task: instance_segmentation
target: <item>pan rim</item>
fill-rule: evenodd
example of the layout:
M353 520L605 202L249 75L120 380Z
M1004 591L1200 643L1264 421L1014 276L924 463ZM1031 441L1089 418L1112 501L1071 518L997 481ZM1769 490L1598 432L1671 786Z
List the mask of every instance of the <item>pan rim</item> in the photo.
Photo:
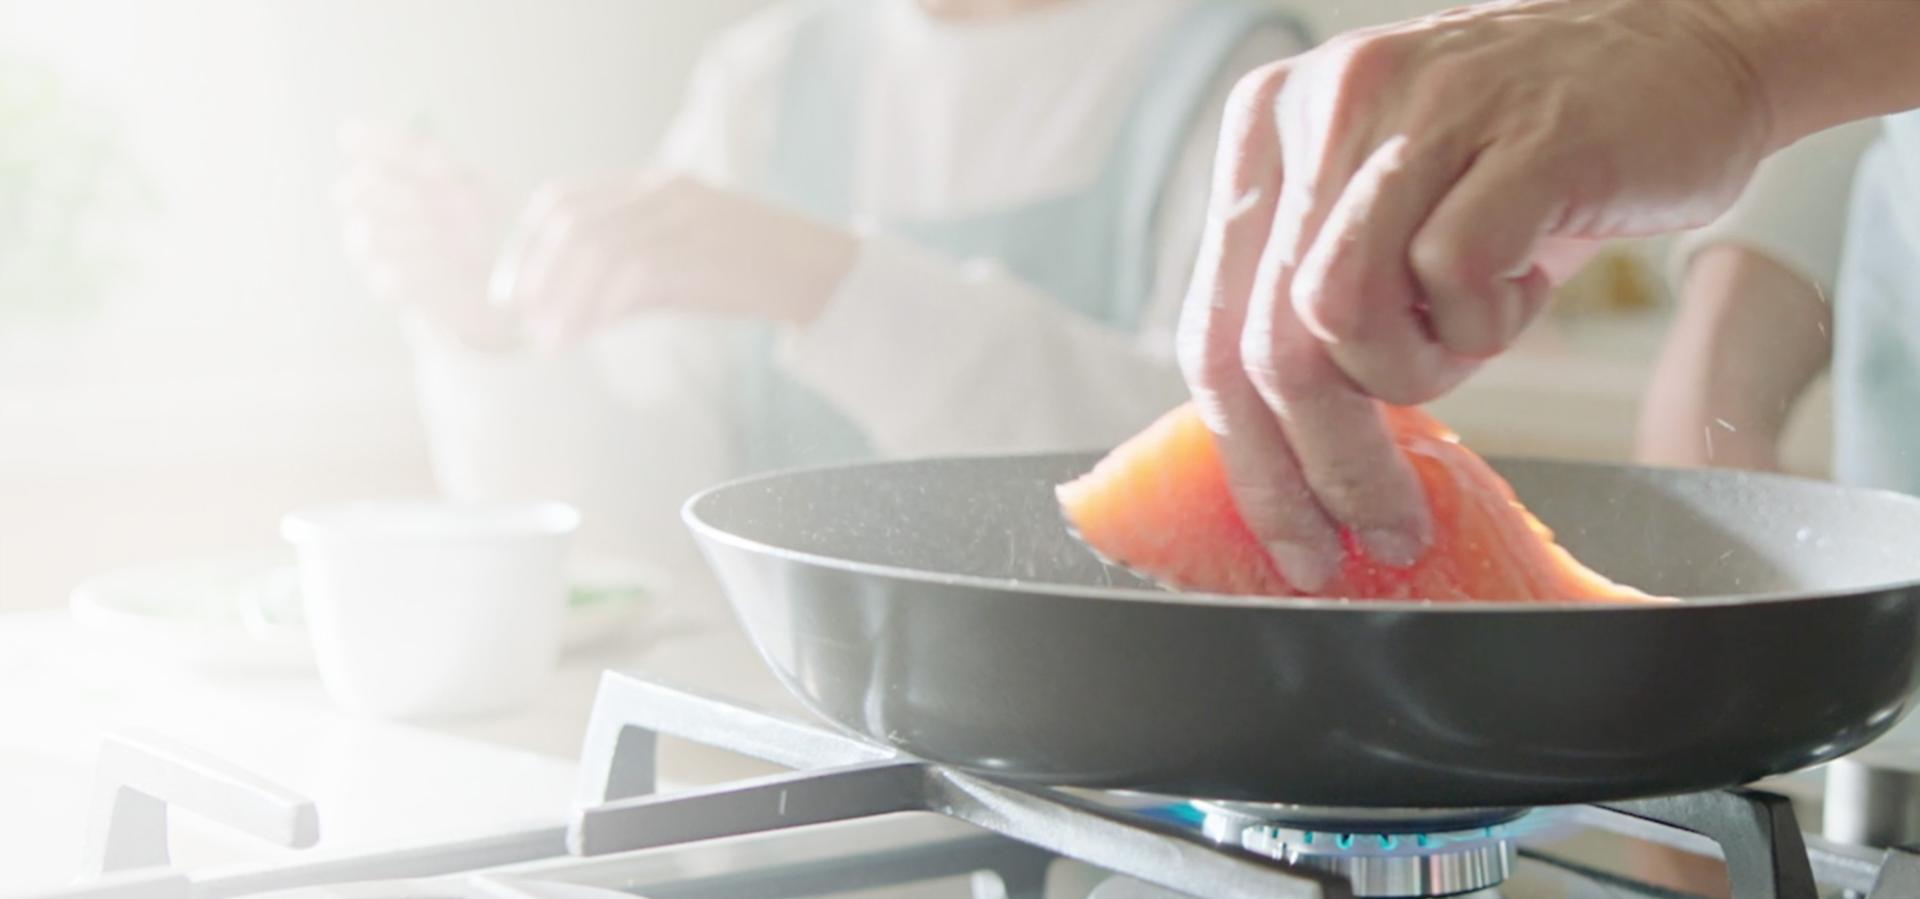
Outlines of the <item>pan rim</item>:
M1059 582L962 574L849 559L776 545L731 532L702 518L699 506L713 496L805 474L916 464L934 464L1004 460L1063 458L1100 452L1086 451L956 454L831 463L783 469L735 478L699 490L681 505L681 519L697 536L712 542L812 566L901 581L998 593L1018 593L1078 600L1110 600L1157 605L1186 605L1211 608L1315 611L1331 613L1425 613L1429 614L1574 613L1624 614L1716 609L1737 606L1810 602L1862 597L1920 588L1920 577L1843 588L1685 597L1669 602L1562 600L1399 600L1241 595L1066 584ZM1886 489L1847 485L1789 474L1728 469L1688 469L1515 455L1490 455L1483 457L1497 469L1504 462L1622 471L1699 471L1705 476L1797 483L1920 504L1920 498Z

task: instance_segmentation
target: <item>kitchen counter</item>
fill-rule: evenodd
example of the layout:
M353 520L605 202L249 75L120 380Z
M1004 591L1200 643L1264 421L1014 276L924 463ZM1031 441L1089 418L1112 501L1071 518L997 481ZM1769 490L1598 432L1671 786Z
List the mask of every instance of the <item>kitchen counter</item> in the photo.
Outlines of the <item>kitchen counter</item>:
M24 895L70 882L80 868L95 758L103 735L129 729L158 733L244 767L316 802L322 841L302 854L314 856L412 845L561 822L571 801L577 755L600 672L610 667L633 670L773 709L798 711L761 663L717 597L704 589L681 592L682 603L643 617L623 639L569 655L538 700L517 714L483 719L404 723L360 719L333 709L311 671L220 676L153 667L119 652L60 611L0 614L0 744L0 814L0 896ZM287 857L293 851L268 847L186 814L173 820L173 858L189 870ZM707 783L769 772L769 766L703 747L666 741L660 771L667 784Z

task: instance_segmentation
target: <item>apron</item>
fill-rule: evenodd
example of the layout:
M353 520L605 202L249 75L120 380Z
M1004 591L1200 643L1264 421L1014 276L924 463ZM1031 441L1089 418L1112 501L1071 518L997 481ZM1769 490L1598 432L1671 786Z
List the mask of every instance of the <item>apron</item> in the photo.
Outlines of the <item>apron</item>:
M1843 483L1920 494L1920 110L1886 118L1884 135L1864 153L1856 174L1836 293L1833 359L1835 478ZM1920 758L1920 715L1909 714L1875 745Z
M1863 155L1855 182L1837 290L1833 362L1835 457L1835 478L1845 483L1920 494L1920 110L1886 118L1884 136Z
M1276 26L1293 30L1308 44L1302 25L1267 5L1239 0L1200 0L1179 15L1148 57L1142 86L1097 177L1088 186L1006 208L954 218L875 221L874 228L959 260L990 257L1008 272L1091 319L1128 332L1136 330L1154 281L1155 225L1162 189L1231 54L1254 29ZM756 186L762 195L827 221L846 222L851 218L857 111L872 3L899 0L842 0L826 4L796 34L769 168ZM750 471L853 460L873 453L859 426L774 363L775 327L754 325L742 337L736 375L737 466Z

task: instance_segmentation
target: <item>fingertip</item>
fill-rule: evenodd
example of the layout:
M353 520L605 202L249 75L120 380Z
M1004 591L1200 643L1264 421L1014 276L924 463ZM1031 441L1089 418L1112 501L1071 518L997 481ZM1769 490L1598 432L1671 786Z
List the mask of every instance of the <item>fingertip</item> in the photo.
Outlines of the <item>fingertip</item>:
M1367 509L1370 523L1363 522L1355 529L1355 535L1370 558L1379 563L1402 568L1416 564L1431 546L1434 538L1433 513L1429 498L1417 474L1401 455L1388 482L1398 486L1379 495L1379 509Z
M1338 570L1339 562L1337 556L1325 549L1318 549L1302 544L1284 541L1269 541L1265 548L1284 579L1296 590L1305 594L1314 594L1322 590Z
M1404 568L1413 565L1426 551L1428 543L1416 533L1402 528L1369 528L1358 533L1358 537L1369 558L1376 562L1393 567Z

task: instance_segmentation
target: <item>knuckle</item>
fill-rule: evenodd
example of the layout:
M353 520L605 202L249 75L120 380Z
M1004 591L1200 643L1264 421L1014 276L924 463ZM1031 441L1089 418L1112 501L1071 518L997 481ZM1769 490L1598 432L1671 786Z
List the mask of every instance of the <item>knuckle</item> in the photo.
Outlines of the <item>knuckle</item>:
M1486 282L1485 266L1478 263L1473 252L1457 236L1428 229L1417 234L1409 249L1409 264L1426 293L1437 303L1446 298L1480 293Z
M1369 33L1361 32L1341 38L1329 45L1329 50L1344 63L1342 70L1348 79L1369 84L1388 77L1399 70L1407 55L1405 47L1397 35L1389 33Z
M1183 327L1176 336L1176 358L1186 380L1191 384L1202 388L1217 389L1241 375L1234 341L1225 339L1219 328L1209 325Z
M1296 277L1290 288L1290 301L1296 315L1324 332L1324 336L1340 342L1364 340L1366 333L1366 317L1361 306L1362 298L1370 297L1377 298L1383 295L1383 285L1361 281L1352 291L1337 291L1326 289L1325 285L1336 282L1340 274L1336 269L1346 264L1346 260L1337 258L1325 263L1325 272L1311 277Z
M1304 349L1278 339L1269 327L1248 328L1239 346L1242 373L1266 396L1279 399L1296 398L1312 392L1315 376L1315 367Z
M1255 68L1239 78L1229 93L1226 108L1229 121L1243 121L1272 110L1287 79L1291 64L1287 59Z
M1467 58L1455 55L1442 55L1426 60L1420 67L1418 77L1412 86L1413 90L1412 97L1421 102L1422 108L1431 108L1430 104L1444 102L1465 90L1478 90L1484 79L1477 66Z

